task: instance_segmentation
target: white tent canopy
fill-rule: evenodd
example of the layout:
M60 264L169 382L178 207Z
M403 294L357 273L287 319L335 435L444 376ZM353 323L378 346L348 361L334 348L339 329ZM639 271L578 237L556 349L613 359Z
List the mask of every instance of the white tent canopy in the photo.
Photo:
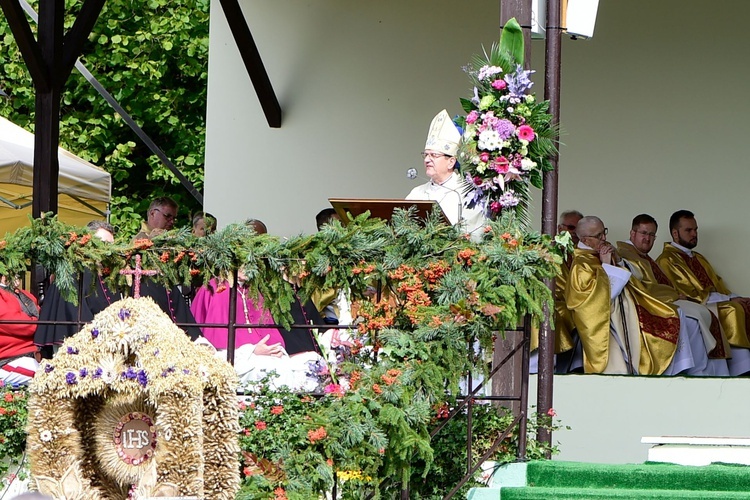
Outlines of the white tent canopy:
M28 224L28 216L31 212L33 177L34 135L4 118L0 117L0 235ZM59 147L58 210L59 219L68 223L82 226L94 219L104 219L111 194L111 177L109 173Z

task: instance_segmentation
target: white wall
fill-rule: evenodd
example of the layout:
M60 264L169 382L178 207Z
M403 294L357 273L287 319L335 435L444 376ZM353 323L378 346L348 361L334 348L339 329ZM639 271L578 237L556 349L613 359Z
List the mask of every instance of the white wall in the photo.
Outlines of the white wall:
M554 459L576 461L612 463L641 463L646 461L650 445L639 442L643 436L677 436L748 437L747 415L750 411L750 401L747 396L748 379L690 379L679 377L640 377L585 375L567 375L554 377L554 407L562 424L572 428L553 433L553 441L560 444L561 453ZM532 376L530 380L530 398L534 404L538 377Z
M218 2L212 2L210 46L205 208L217 216L221 224L252 217L264 220L272 234L286 235L315 230L314 215L328 205L328 197L403 198L417 182L406 179L406 168L421 168L421 153L431 118L445 107L451 115L461 112L459 97L469 95L469 80L461 69L484 42L489 46L498 36L499 6L497 0L381 0L376 2L344 0L243 0L241 4L284 112L281 129L269 129Z

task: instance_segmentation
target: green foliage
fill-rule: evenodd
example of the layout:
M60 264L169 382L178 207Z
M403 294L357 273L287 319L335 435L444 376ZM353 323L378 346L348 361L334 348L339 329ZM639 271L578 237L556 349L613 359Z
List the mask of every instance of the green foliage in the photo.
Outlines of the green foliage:
M543 304L551 305L552 297L542 280L556 274L565 245L546 236L522 230L511 213L489 223L477 242L433 217L421 228L412 211L398 211L390 224L362 215L345 226L335 221L317 234L283 240L266 234L258 235L245 225L231 225L206 238L196 238L186 230L175 230L150 239L103 244L86 231L59 222L55 217L44 217L7 236L0 244L10 251L0 253L0 268L11 274L22 271L30 258L55 272L60 292L74 298L77 272L86 269L104 274L111 287L125 289L125 278L119 272L140 254L144 268L159 270L154 280L169 286L214 278L231 281L242 272L253 295L262 294L277 323L290 324L289 310L296 289L305 297L327 288L348 290L357 326L343 352L336 352L339 364L324 371L325 396L317 400L305 399L262 383L251 396L253 405L242 417L246 483L241 498L267 498L279 489L288 498L312 498L332 487L335 472L343 498L362 498L371 493L387 498L409 483L423 484L438 456L431 432L444 407L454 408L460 380L470 372L483 371L496 334L517 326L525 314L540 320ZM481 351L467 357L477 340Z
M523 65L525 57L524 48L524 40L522 31L520 26L514 17L506 22L503 28L500 41L500 46L501 50L509 54L512 54L513 58L517 64Z
M27 401L27 392L25 388L15 388L0 382L0 478L4 478L8 472L15 469L19 466L26 443Z
M200 190L203 184L208 43L208 24L209 2L205 0L152 0L135 4L121 0L108 0L84 48L82 61L183 173ZM162 195L171 196L180 203L182 216L200 208L175 177L148 149L87 81L74 69L62 97L60 144L72 152L110 172L113 178L112 221L124 234L134 235L151 198ZM0 87L11 97L0 100L0 114L33 132L35 111L33 83L5 18L0 15ZM66 28L71 26L78 2L67 0ZM38 1L31 4L38 9Z

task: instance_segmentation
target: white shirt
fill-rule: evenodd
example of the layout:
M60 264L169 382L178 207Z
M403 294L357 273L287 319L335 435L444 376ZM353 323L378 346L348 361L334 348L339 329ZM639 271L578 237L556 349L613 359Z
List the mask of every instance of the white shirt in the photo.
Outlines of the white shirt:
M460 222L464 231L470 234L481 235L479 229L485 225L485 218L482 210L478 208L469 208L465 206L464 194L465 186L462 178L457 172L453 172L449 178L441 184L431 181L416 187L406 196L406 200L436 200L450 222L454 225Z

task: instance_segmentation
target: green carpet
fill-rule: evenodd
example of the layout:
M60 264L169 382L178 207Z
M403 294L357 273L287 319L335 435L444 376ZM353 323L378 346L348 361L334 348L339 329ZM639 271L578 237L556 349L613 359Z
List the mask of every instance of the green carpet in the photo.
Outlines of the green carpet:
M750 499L750 466L726 464L716 464L698 467L663 463L625 464L620 465L558 461L536 461L526 464L526 486L522 486L524 480L509 483L499 491L501 500L535 500L622 499L639 500L656 499L669 500L692 499ZM492 498L491 488L482 498Z
M725 500L746 499L750 498L750 492L726 491L699 491L677 490L673 489L667 490L639 489L594 489L526 487L524 488L502 488L501 495L501 500L563 500L596 499L613 499L646 500L656 499L664 500L699 499L714 500Z
M632 464L621 464L617 465L550 461L537 461L528 463L527 474L527 482L529 486L546 487L607 488L672 490L737 491L750 492L750 467L744 466L714 464L700 467L660 463Z

